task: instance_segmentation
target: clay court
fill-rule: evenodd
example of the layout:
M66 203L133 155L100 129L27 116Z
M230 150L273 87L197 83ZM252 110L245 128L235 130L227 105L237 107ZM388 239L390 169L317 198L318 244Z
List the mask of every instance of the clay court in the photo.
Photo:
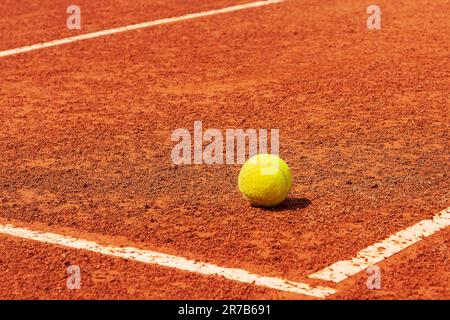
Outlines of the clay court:
M450 201L449 197L450 51L450 1L400 0L396 1L296 0L257 2L253 0L120 0L76 1L82 11L82 29L69 31L66 26L68 1L3 0L0 9L0 299L450 299ZM202 121L205 128L279 128L281 157L290 165L295 180L287 201L272 209L251 207L241 196L236 186L240 165L173 165L171 133L178 128L193 129L194 121ZM382 11L382 30L367 30L367 6L377 3ZM81 267L81 289L67 289L67 266ZM367 267L380 267L381 288L369 289ZM121 31L114 28L142 25Z

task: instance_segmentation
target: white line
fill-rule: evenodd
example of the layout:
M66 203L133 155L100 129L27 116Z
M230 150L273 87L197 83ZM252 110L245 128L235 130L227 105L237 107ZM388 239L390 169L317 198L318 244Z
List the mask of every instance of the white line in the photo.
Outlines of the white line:
M166 254L153 251L145 250L129 247L122 247L104 246L94 242L70 237L52 233L46 233L13 226L0 224L0 233L31 240L78 249L86 250L106 255L118 257L125 259L139 261L144 263L153 264L206 275L210 275L221 276L228 279L240 282L253 284L270 288L314 297L323 298L329 295L336 293L335 289L324 287L312 287L305 283L294 282L278 278L257 275L241 269L229 268L221 267L210 263L198 262L181 257Z
M247 9L269 5L283 2L286 0L268 0L264 1L260 1L238 5L219 9L196 13L189 14L177 17L167 18L146 22L111 29L90 33L80 35L36 44L19 48L0 51L0 57L3 57L31 51L75 42L94 38L133 30L145 28L182 21L225 13Z
M355 257L349 260L339 261L309 276L309 278L332 281L337 283L364 270L370 266L380 262L389 257L412 245L442 229L450 225L450 207L436 214L433 219L427 220L423 220L408 228L394 234L382 241L366 248L358 252Z

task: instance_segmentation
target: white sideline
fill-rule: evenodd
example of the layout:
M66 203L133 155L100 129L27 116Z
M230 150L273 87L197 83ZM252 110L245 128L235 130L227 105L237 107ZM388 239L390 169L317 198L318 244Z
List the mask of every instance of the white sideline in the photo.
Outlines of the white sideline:
M181 257L157 252L129 247L124 247L104 246L92 241L83 240L52 233L46 233L18 227L9 224L5 225L0 225L0 234L4 234L45 243L64 246L70 248L87 250L105 255L119 257L125 259L139 261L144 263L153 264L205 275L210 275L221 276L230 280L262 286L273 289L320 298L324 298L329 295L336 293L335 289L324 287L312 287L305 283L294 282L278 278L257 275L241 269L221 267L210 263L198 262Z
M450 207L436 214L433 219L427 220L423 220L408 228L394 234L382 241L366 248L358 252L355 257L349 260L339 261L309 276L309 278L336 282L340 282L364 270L370 266L380 262L389 257L412 245L442 229L450 225Z
M263 1L260 1L238 5L207 11L196 13L187 14L182 16L155 20L111 29L90 33L80 35L46 42L39 43L14 49L4 50L6 51L0 51L0 57L9 56L40 49L66 44L70 43L94 38L118 33L160 25L198 18L236 11L258 7L284 2L286 0L267 0Z

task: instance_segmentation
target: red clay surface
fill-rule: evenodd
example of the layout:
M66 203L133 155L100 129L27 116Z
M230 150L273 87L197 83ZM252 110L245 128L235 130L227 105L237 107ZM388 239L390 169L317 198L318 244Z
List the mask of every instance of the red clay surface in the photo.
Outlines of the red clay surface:
M382 31L370 31L365 28L367 1L288 1L280 4L114 35L0 59L0 116L3 121L0 131L0 220L83 236L97 237L225 266L245 269L255 273L304 281L306 276L339 260L351 258L358 251L449 206L449 100L450 73L448 59L450 38L449 1L378 1L383 13ZM282 293L219 280L59 248L90 271L94 264L111 265L115 271L99 283L88 282L79 293L56 291L41 295L37 284L46 272L34 275L14 256L29 257L55 269L48 283L61 289L66 264L53 247L2 237L2 257L11 270L0 283L0 298L105 298L299 298ZM170 160L172 130L179 128L191 129L195 120L202 120L205 128L280 128L281 155L291 166L295 179L290 199L279 208L268 210L248 207L235 188L239 166L219 165L174 166ZM389 273L384 275L385 294L364 289L364 274L341 284L338 298L426 298L449 299L448 245L438 252L427 241L385 262ZM3 49L76 34L64 31L66 14L59 25L53 16L62 6L29 7L20 1L0 4L11 13L1 19L0 40ZM108 10L101 11L101 1L94 5L103 15L83 17L83 32L231 5L231 1L164 1L164 7L155 2L150 13L124 1L103 1ZM438 246L448 242L448 229L432 238ZM28 19L39 17L38 27L21 26L22 14ZM108 281L119 281L121 289L111 291ZM22 283L12 295L7 284ZM430 265L434 270L423 277ZM148 279L141 282L143 271Z
M0 260L2 268L0 275L0 280L4 289L0 290L0 299L187 299L234 299L238 297L245 299L298 299L298 295L247 284L239 283L222 279L218 277L208 277L187 272L110 257L79 250L62 248L11 237L0 236ZM78 265L81 270L81 290L67 289L67 267L71 265Z
M381 289L377 290L367 290L367 275L364 271L352 279L338 286L338 293L330 298L335 299L446 299L448 300L450 296L450 288L449 284L450 274L450 230L447 229L442 232L434 235L422 242L381 263Z
M121 0L100 0L96 1L82 0L76 2L64 0L57 3L51 0L34 1L26 0L4 0L0 5L1 12L0 19L0 50L4 50L77 35L111 28L164 18L184 15L188 13L197 12L220 8L252 1L249 0L191 0L187 1L175 0L135 0L131 1ZM81 9L82 21L82 30L69 30L65 24L69 16L66 12L67 7L74 4L78 5Z

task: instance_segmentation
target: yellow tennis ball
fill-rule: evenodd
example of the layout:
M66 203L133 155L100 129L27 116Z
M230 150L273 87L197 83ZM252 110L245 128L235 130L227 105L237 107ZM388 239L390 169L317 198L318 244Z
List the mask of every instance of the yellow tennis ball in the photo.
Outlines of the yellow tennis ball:
M289 166L281 159L278 156L270 154L258 154L249 159L243 166L240 171L238 179L238 186L240 191L247 200L254 206L266 206L264 207L274 206L285 200L292 185L292 175Z

